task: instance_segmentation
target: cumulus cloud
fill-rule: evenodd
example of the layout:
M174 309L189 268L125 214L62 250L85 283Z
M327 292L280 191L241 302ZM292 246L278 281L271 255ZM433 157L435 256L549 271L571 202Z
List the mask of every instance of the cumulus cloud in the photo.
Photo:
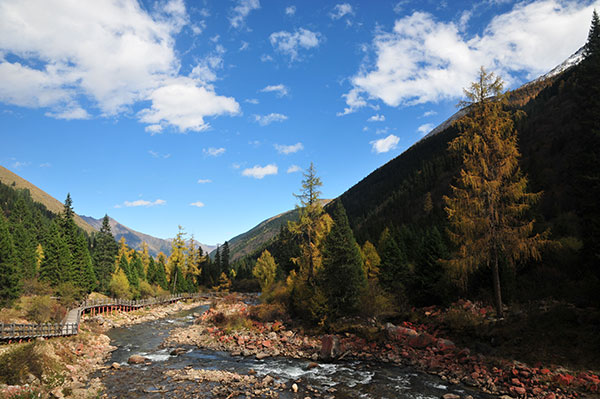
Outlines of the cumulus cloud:
M267 115L254 115L255 121L261 125L262 126L266 126L274 122L281 122L287 120L288 118L287 116L282 114L276 113L271 113Z
M279 85L269 85L260 90L262 92L274 92L279 97L283 97L288 95L289 94L289 90L286 86L282 84L277 84Z
M385 121L385 116L383 115L377 114L372 116L366 121L371 122L381 122Z
M24 2L17 0L7 0L0 3L0 101L8 104L33 108L48 108L47 116L62 119L89 119L93 110L104 116L113 116L130 112L135 103L150 100L152 107L139 113L140 121L151 124L146 129L152 133L159 133L166 125L172 125L181 130L201 130L207 127L202 117L238 113L238 106L233 98L219 96L207 82L215 79L214 74L200 73L191 77L180 76L180 60L175 50L175 37L190 20L183 0L158 1L148 11L135 0L110 0L98 2L58 2L39 0ZM170 104L183 107L184 112L176 112ZM204 63L211 66L215 60L210 57ZM181 94L185 94L183 98L176 98Z
M341 4L337 4L329 14L332 20L337 20L347 15L353 15L354 13L353 9L351 5L347 3L343 3Z
M399 141L399 138L396 136L391 134L385 138L369 142L371 143L373 152L380 153L385 153L396 148Z
M252 177L257 179L261 179L268 175L276 175L278 172L278 167L274 164L269 164L263 167L257 165L251 168L244 169L242 172L242 176Z
M152 125L153 133L161 132L163 125L169 124L177 128L181 132L190 131L202 131L207 129L211 126L203 120L207 116L216 116L226 114L234 115L240 113L240 107L234 98L217 95L211 87L199 85L195 80L184 77L174 79L152 92L149 97L152 103L151 107L140 111L138 115L141 121Z
M230 19L230 23L232 27L236 28L240 28L245 26L245 19L250 13L252 11L260 8L260 4L259 0L238 0L237 5L233 8Z
M431 123L427 123L422 125L417 128L417 131L423 136L430 132L435 126L435 125Z
M373 40L374 63L365 62L351 79L352 87L344 97L348 106L340 114L347 114L367 105L368 101L379 100L390 106L411 105L460 98L464 87L474 80L481 65L500 74L508 83L515 82L520 74L533 78L551 69L572 54L586 41L587 29L593 5L586 5L576 1L541 0L516 4L512 10L494 17L480 35L470 35L462 31L459 23L438 21L430 13L416 12L395 21L392 32L378 31Z
M285 12L285 14L289 16L293 16L296 12L296 7L292 5L293 6L290 6L286 7Z
M215 157L219 156L225 153L226 149L222 147L220 148L219 148L209 147L211 148L203 149L203 153L206 155L212 156Z
M303 149L303 143L299 142L293 145L285 145L275 144L274 146L277 151L282 154L288 154L295 153Z
M422 117L426 117L433 116L437 114L437 112L433 110L429 110L429 111L424 112L422 116Z
M164 205L166 204L166 200L158 199L154 201L149 201L141 199L138 200L132 201L126 201L121 205L115 205L115 208L128 207L151 207L155 206Z
M302 170L298 165L292 165L287 169L287 173L293 173L298 172Z
M210 179L200 179L196 182L199 184L205 184L210 183L213 181Z
M196 201L196 202L191 203L188 205L200 208L205 206L205 204L200 201Z
M299 59L299 50L303 48L307 50L318 46L320 42L321 34L317 32L313 32L304 28L300 28L293 32L281 31L272 33L269 38L271 44L275 50L289 56L291 61L295 61Z

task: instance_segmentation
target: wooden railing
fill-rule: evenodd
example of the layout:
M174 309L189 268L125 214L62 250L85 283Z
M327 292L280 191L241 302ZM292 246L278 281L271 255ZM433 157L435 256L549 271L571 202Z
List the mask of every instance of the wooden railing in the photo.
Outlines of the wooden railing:
M0 323L0 341L7 341L9 342L26 340L41 337L48 337L65 336L78 334L82 315L87 312L93 315L101 313L117 311L130 311L139 309L144 307L167 303L171 303L186 299L195 299L203 296L207 296L207 294L194 293L196 294L175 294L167 296L140 300L107 299L99 300L84 300L79 306L68 311L62 323L24 324L8 323Z

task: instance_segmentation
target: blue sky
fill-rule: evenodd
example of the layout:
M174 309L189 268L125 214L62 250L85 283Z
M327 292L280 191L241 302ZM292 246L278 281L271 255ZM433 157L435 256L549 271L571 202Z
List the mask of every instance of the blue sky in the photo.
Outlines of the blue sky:
M70 191L76 213L100 218L106 213L133 229L162 238L175 236L179 224L203 244L218 244L252 227L264 219L293 208L304 170L313 161L323 181L323 198L333 198L400 153L454 113L464 87L472 81L481 65L501 75L511 89L552 69L585 43L594 6L600 10L600 1L523 1L492 0L477 2L445 1L200 0L135 1L0 0L0 163L62 201Z

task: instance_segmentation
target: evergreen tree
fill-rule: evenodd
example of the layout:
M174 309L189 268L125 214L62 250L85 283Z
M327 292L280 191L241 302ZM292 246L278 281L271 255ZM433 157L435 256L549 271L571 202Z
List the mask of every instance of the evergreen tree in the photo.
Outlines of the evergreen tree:
M44 258L40 266L40 279L46 281L55 286L63 282L72 281L72 256L68 246L60 232L56 223L52 222L49 229L44 248Z
M72 200L69 193L68 193L64 204L63 211L61 215L60 220L61 233L72 254L77 246L78 237L79 233L78 228L75 223L74 218L75 213L72 207Z
M581 125L580 139L583 151L578 157L578 171L580 192L578 194L581 205L581 215L583 227L584 255L585 261L590 269L600 278L600 270L597 266L600 261L600 210L598 206L598 199L600 195L600 117L600 59L600 19L598 13L594 10L587 42L584 48L584 59L581 63L578 78L578 92L579 118Z
M449 145L450 150L461 153L463 164L456 186L452 186L452 197L445 197L446 209L451 226L450 237L458 246L458 251L448 263L453 273L465 287L469 273L478 268L484 266L492 270L496 311L500 318L503 313L499 271L502 258L511 263L532 258L538 260L541 256L539 250L544 237L532 234L534 221L525 214L541 195L527 192L527 179L520 171L518 163L519 154L513 120L510 113L505 110L506 96L502 93L503 85L502 80L482 67L478 79L465 93L468 99L460 105L469 106L469 113L458 122L460 133Z
M103 292L106 292L112 275L115 269L115 262L118 252L118 246L112 234L108 215L105 215L102 222L102 226L99 233L95 235L95 244L93 253L93 257L95 269L95 273L97 277L99 285L98 289Z
M21 285L18 268L15 262L14 246L7 222L2 211L0 209L0 304L5 305L9 304L15 299L19 297L21 290Z
M156 283L162 288L166 290L168 289L168 284L166 274L166 255L161 252L158 255L158 262L156 265Z
M412 296L419 305L425 306L442 303L444 299L443 281L445 274L441 260L447 258L449 254L446 244L442 235L435 226L425 232L420 247L420 254L417 258L415 270L415 279L412 286Z
M227 241L225 241L222 247L221 256L221 270L225 272L227 274L229 274L231 268L230 261L230 252L229 245Z
M90 292L96 287L96 277L93 269L91 257L88 250L87 240L84 236L80 234L77 239L76 246L72 254L72 266L71 279L76 286L86 292Z
M148 283L153 284L158 284L157 277L157 269L156 264L153 257L150 257L146 276Z
M378 252L381 258L379 279L383 288L400 299L404 296L409 271L407 264L407 259L405 254L401 249L393 233L387 227L381 234L378 246Z
M34 278L37 274L37 255L36 251L38 243L35 233L35 228L33 224L33 218L31 209L27 206L24 193L19 193L17 200L14 205L10 215L9 222L15 250L15 264L19 267L21 276L26 279Z
M214 259L214 263L213 268L217 271L216 275L219 276L222 272L222 263L221 256L220 247L218 244L217 246ZM214 281L216 282L216 278Z
M132 254L131 260L129 263L129 272L128 277L131 287L139 288L140 281L144 279L143 272L143 265L141 259L135 250Z
M341 201L336 201L332 214L333 226L323 242L323 262L319 278L323 291L327 297L329 312L334 318L353 314L357 312L360 295L366 284L360 249L355 240Z

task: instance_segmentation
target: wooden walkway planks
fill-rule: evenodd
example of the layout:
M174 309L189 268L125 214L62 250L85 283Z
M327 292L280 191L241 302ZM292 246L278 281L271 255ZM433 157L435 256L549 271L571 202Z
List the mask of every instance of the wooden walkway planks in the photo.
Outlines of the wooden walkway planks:
M197 298L202 296L206 296L206 294L195 293L197 294L176 294L164 297L146 299L144 300L127 300L115 299L88 301L84 301L76 308L70 309L61 323L28 324L0 323L0 341L6 341L10 342L32 339L39 337L50 337L76 335L79 330L79 324L81 320L81 316L87 312L92 315L114 310L129 311L136 310L144 307L167 303L172 303L180 300Z

